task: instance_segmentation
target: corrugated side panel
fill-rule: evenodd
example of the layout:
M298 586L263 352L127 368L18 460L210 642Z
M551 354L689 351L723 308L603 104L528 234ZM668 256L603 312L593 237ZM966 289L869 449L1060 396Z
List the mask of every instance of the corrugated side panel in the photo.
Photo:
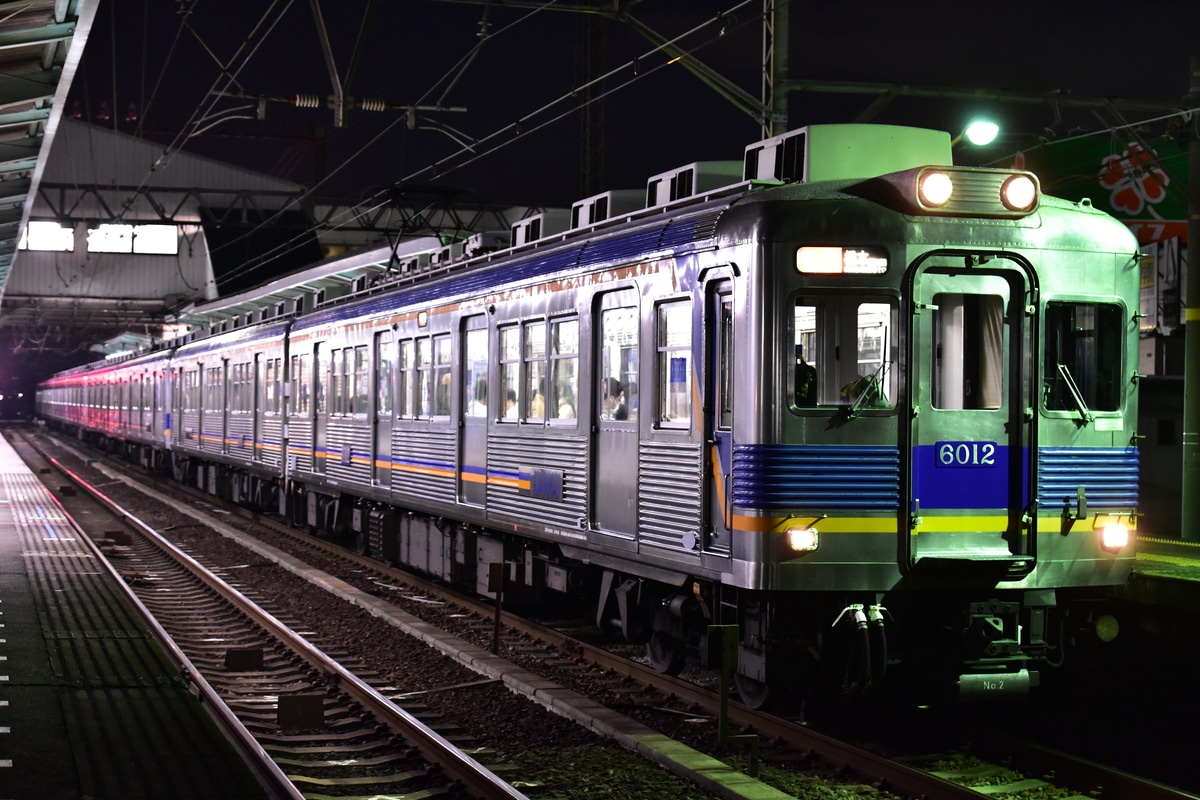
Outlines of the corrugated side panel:
M588 453L586 439L557 437L538 438L492 435L488 442L488 472L487 505L489 514L496 513L567 530L580 530L581 521L587 518L588 496ZM537 496L528 488L534 469L562 473L562 500Z
M702 523L702 447L697 443L689 442L679 443L650 441L642 441L639 451L638 530L640 543L680 550L683 546L683 539L686 534L700 535Z
M454 502L456 498L455 458L457 437L455 431L409 430L396 428L392 432L392 488L402 496L410 496L445 502Z
M1137 506L1139 495L1139 456L1136 448L1040 448L1038 456L1038 504L1042 509L1058 507L1065 502L1073 505L1077 498L1077 488L1083 485L1089 506L1131 510Z
M898 510L900 502L900 466L899 449L895 447L778 445L738 445L733 448L733 466L732 497L734 506L742 509L813 508L833 510Z
M326 473L329 478L342 482L369 486L371 482L371 430L369 422L364 420L356 424L352 421L334 417L329 420L326 438L327 448Z

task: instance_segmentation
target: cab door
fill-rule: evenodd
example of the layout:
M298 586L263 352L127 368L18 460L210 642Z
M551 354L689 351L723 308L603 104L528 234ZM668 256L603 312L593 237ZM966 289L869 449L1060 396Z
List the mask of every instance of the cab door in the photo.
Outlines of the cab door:
M913 305L909 384L913 402L909 455L909 563L917 572L945 568L960 576L985 572L999 579L1018 578L1034 566L1028 487L1032 397L1028 372L1031 332L1036 329L1029 300L1031 272L1013 260L960 254L931 255L911 273Z

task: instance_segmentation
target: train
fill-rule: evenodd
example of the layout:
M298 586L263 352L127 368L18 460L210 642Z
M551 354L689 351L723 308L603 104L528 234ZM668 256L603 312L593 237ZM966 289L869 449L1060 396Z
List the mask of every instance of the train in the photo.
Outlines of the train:
M1089 204L1043 195L1036 175L1021 170L954 166L950 135L927 128L865 124L810 125L747 145L740 160L696 162L650 177L644 190L605 192L575 203L560 225L547 212L463 241L444 241L342 297L267 311L198 330L143 352L62 371L38 385L37 411L44 422L222 497L271 511L315 533L351 536L358 550L488 595L501 569L506 602L586 602L598 626L641 647L660 672L731 664L740 700L755 707L787 702L868 702L891 693L960 700L1026 698L1100 616L1095 608L1131 574L1138 515L1137 376L1139 264L1137 242L1126 226Z

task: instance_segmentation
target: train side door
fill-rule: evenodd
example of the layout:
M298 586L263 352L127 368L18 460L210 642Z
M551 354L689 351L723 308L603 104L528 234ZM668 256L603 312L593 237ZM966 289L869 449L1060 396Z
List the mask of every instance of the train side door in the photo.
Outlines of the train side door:
M462 396L460 406L462 418L458 474L460 502L471 505L484 506L486 499L488 429L490 419L505 413L497 398L491 397L489 391L487 317L480 315L466 319L464 323L461 374Z
M706 353L709 360L706 371L705 445L707 452L704 460L707 519L703 549L707 553L730 554L731 521L727 516L732 508L729 502L729 477L732 471L733 365L733 303L732 284L728 279L708 284L707 337Z
M591 492L593 528L609 538L618 537L633 541L637 531L640 358L639 360L640 316L637 292L627 289L606 293L599 298L595 327L598 350L594 363L594 394L593 398L595 442Z
M312 419L313 431L312 443L313 453L312 471L317 474L324 474L327 460L326 444L327 408L327 391L329 379L328 369L329 363L328 349L323 341L314 346L313 367L313 415Z
M947 569L961 575L978 574L981 570L999 577L1018 577L1033 568L1032 543L1023 520L1028 504L1029 432L1026 409L1032 407L1028 374L1028 340L1033 318L1025 315L1028 280L1024 271L995 258L984 266L964 267L964 255L930 258L913 274L913 308L909 384L914 406L910 433L909 564L918 571Z
M374 335L373 372L375 379L373 410L372 480L374 485L387 487L391 486L391 443L394 406L394 392L395 382L393 369L396 362L395 351L396 345L392 331L380 331Z

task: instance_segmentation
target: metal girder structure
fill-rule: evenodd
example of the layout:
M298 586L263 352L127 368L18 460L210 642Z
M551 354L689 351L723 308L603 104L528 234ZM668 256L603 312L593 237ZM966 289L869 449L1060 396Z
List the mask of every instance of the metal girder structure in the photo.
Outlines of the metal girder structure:
M264 218L282 208L299 207L303 191L233 190L226 189L172 188L106 184L101 185L44 183L38 187L38 197L51 210L54 217L61 220L86 218L106 221L118 218L124 209L120 208L133 194L143 198L155 214L158 221L170 223L195 223L199 221L195 208L224 209L226 214L249 211ZM110 203L109 196L115 196L120 202ZM87 205L90 198L95 206ZM227 216L217 221L227 221Z
M36 193L69 87L77 68L100 0L24 0L0 3L0 299L17 255L19 238L28 220L30 200Z

